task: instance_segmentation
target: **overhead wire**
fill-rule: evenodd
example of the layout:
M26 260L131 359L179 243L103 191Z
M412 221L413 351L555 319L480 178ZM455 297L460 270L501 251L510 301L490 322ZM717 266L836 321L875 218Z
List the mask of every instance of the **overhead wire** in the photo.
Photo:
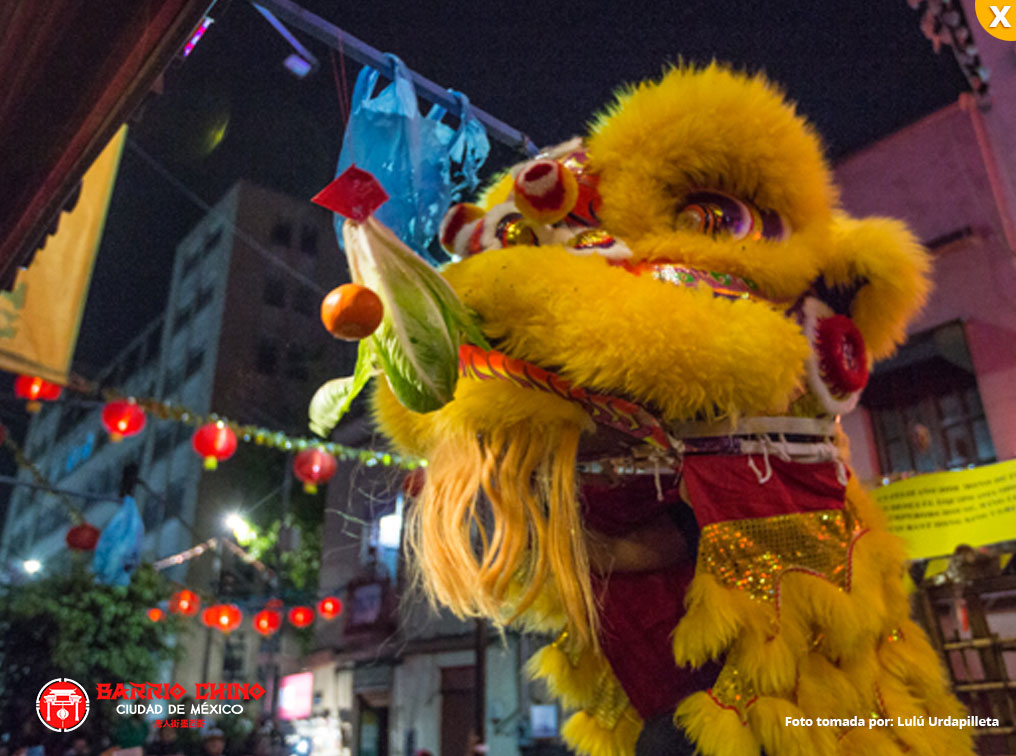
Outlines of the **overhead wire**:
M134 140L129 138L126 145L168 183L176 189L194 204L210 215L223 221L241 241L267 262L284 271L323 297L328 291L311 278L297 270L281 259L279 255L265 248L254 236L238 226L230 217L205 201Z

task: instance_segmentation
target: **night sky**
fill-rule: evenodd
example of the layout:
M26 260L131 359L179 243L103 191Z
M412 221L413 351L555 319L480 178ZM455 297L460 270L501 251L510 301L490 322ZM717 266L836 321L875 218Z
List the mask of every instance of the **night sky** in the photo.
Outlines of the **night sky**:
M919 30L919 15L902 0L869 0L847 3L718 3L713 0L660 3L622 2L602 6L529 3L522 9L494 3L335 2L331 0L303 0L306 7L377 48L397 54L411 67L438 83L465 92L473 103L530 135L537 144L556 143L580 131L620 84L658 75L667 62L724 60L752 70L761 69L780 82L820 129L832 157L843 155L955 100L965 84L948 49L937 56ZM321 70L301 82L281 66L290 46L246 2L219 3L212 14L216 21L191 56L166 72L164 94L149 101L131 138L200 198L212 205L237 178L246 178L297 196L309 197L332 178L342 133L338 88L325 46L298 34L321 60ZM204 212L128 147L124 156L82 326L75 363L77 371L90 377L165 307L174 246ZM492 171L514 161L513 153L497 148L487 164ZM346 60L346 89L350 92L359 66ZM225 137L216 145L208 136L225 126Z

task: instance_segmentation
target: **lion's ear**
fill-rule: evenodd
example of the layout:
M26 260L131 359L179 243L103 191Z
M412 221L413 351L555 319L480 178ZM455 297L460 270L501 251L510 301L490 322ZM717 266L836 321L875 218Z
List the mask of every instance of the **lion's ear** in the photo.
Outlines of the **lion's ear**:
M839 213L834 223L832 255L825 276L828 285L849 288L859 287L850 307L850 315L863 334L870 355L875 361L889 356L906 339L906 328L925 302L931 287L930 275L931 263L929 255L906 225L899 220L877 217L857 219Z

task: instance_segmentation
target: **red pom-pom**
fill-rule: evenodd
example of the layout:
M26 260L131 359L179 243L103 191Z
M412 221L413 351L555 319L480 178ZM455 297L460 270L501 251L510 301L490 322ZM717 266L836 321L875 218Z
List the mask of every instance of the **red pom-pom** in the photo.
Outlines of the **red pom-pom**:
M851 319L842 315L835 315L820 319L817 325L816 344L822 378L836 395L844 396L863 389L867 382L869 376L865 344L862 334Z
M578 184L573 173L556 160L536 160L522 168L515 179L514 186L515 205L527 218L541 223L552 224L562 220L574 208L578 195Z
M360 222L368 217L390 197L372 174L352 165L310 200L347 218Z

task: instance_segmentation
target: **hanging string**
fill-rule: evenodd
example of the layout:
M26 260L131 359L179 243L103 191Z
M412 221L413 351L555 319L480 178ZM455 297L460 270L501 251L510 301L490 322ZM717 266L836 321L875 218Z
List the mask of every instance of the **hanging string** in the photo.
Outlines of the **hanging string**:
M85 521L81 510L71 502L66 493L56 488L50 480L42 473L34 462L27 457L20 445L11 439L8 434L4 432L3 446L11 452L18 466L28 471L37 487L45 491L55 497L68 513L74 525Z
M118 400L133 401L149 415L164 420L180 422L197 428L209 423L220 423L232 429L239 441L289 452L316 448L329 453L343 461L359 461L370 467L377 465L413 470L427 465L426 460L403 457L396 453L348 446L314 437L292 436L283 432L250 424L242 424L215 413L203 414L176 403L131 394L115 388L101 388L98 384L79 375L73 375L66 388L84 395L79 399L63 399L53 403L87 406ZM52 490L52 485L25 456L19 446L9 439L4 439L17 460L21 459L39 482L40 487L46 486ZM80 516L80 512L67 500L68 509ZM60 495L58 491L53 490L54 495Z
M221 220L242 242L268 263L282 270L315 292L323 296L327 293L326 289L317 281L295 269L277 255L267 249L253 236L236 225L232 219L206 202L174 175L160 162L146 151L133 139L128 139L126 145L167 182L206 213Z
M344 97L344 84L345 86L344 76L340 80L340 74L337 68L335 52L329 51L331 67L336 90L336 95L340 113L340 125L344 131L348 122L349 112Z

